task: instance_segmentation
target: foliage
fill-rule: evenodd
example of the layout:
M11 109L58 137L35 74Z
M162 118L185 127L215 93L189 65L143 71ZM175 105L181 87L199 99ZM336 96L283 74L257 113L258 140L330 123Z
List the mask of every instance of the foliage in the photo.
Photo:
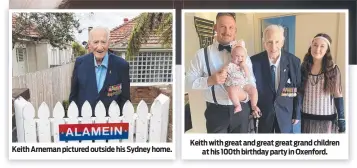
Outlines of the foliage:
M86 54L86 50L82 45L77 42L73 42L72 45L72 50L75 58L76 57L81 56L85 54Z
M79 26L79 21L75 17L74 13L48 13L33 12L29 13L15 13L13 19L16 19L13 21L12 36L12 47L14 48L16 42L22 42L25 40L47 40L53 47L57 47L61 49L66 49L66 46L71 42L75 40L74 31L75 33ZM35 36L31 36L31 34L35 34Z
M135 54L136 56L140 49L142 44L144 44L154 35L159 36L159 42L166 48L171 48L172 46L172 20L173 18L172 13L141 13L136 19L136 24L131 34L128 42L128 46L126 56L130 59L132 59Z

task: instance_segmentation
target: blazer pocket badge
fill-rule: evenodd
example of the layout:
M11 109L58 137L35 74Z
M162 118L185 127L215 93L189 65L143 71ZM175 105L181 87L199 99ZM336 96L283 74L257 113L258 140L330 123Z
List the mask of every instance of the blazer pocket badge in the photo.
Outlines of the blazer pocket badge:
M116 84L118 85L109 86L108 91L107 97L108 95L108 97L112 97L112 96L121 94L122 90L122 84Z
M297 95L297 88L295 87L286 87L284 88L283 89L281 95L281 96L288 97L296 97Z

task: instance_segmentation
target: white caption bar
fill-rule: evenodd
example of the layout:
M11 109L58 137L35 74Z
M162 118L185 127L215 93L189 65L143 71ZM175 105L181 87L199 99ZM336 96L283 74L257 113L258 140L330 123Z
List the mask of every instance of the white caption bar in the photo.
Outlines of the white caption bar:
M9 148L9 160L44 160L48 159L53 160L79 160L77 159L86 160L146 160L150 159L151 160L155 159L164 160L171 160L175 159L175 153L174 144L170 143L132 143L128 144L120 143L114 145L106 143L96 143L90 144L80 143L76 144L70 143L59 143L55 144L41 143L34 144L24 143L12 143Z
M244 160L248 159L261 160L280 160L284 159L291 160L306 160L337 159L339 160L344 159L348 159L349 155L348 148L348 134L342 134L319 135L311 134L269 134L207 134L185 134L183 141L183 159L192 160L198 160L202 159L209 160Z

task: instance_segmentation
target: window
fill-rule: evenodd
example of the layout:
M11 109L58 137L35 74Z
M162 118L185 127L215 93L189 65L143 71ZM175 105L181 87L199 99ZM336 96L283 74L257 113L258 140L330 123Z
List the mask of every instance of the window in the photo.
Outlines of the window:
M24 61L24 57L25 57L27 53L26 52L26 48L16 48L16 54L17 62L23 62Z
M130 66L130 74L131 82L134 83L139 83L162 82L172 82L172 65L173 67L172 60L172 52L140 52L135 58L134 60L130 61L128 61Z

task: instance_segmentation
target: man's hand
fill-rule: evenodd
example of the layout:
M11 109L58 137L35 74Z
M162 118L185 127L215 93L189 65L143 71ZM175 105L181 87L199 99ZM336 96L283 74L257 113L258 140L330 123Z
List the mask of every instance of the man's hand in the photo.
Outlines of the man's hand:
M294 125L298 123L300 121L296 119L292 119L292 124Z
M256 106L254 107L252 107L253 112L252 113L253 117L256 118L260 118L262 114L261 113L260 109Z
M209 77L208 78L207 84L210 86L214 85L221 84L225 83L227 77L228 65L225 65L222 69L211 76Z

